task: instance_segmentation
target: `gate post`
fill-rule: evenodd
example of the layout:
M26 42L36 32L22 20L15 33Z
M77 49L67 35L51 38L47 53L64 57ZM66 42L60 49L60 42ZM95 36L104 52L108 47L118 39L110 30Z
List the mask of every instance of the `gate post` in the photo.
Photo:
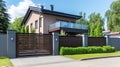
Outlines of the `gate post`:
M82 45L83 47L87 47L88 45L88 34L83 34L82 37Z
M53 38L53 55L58 55L59 53L59 33L57 32L52 32Z
M16 31L12 30L8 30L7 33L7 56L11 58L15 58L16 56Z
M106 46L109 45L109 35L106 35Z

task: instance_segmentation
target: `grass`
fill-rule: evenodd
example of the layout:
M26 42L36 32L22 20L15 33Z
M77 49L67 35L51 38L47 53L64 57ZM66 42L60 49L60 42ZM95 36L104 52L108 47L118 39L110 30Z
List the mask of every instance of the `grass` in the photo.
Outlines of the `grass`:
M68 57L76 60L85 59L94 58L107 57L120 56L120 51L115 51L117 52L109 53L101 53L89 54L83 54L71 55L65 55L65 57Z
M3 66L13 66L13 65L8 57L0 57L0 67Z

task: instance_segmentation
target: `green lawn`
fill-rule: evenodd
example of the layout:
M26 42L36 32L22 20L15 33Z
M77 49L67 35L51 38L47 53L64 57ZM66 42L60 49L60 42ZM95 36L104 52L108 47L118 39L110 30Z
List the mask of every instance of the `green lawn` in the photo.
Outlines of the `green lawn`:
M9 58L7 57L0 57L0 67L3 66L13 66Z
M65 57L67 57L77 60L90 58L95 58L106 57L119 56L120 56L120 51L115 51L117 52L109 53L102 53L90 54L83 54L71 55L65 55Z

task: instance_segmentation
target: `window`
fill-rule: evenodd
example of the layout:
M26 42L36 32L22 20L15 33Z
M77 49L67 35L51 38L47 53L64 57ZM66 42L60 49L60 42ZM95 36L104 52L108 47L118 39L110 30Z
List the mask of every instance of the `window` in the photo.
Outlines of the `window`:
M39 27L41 27L41 18L39 18Z
M32 28L33 23L31 23L30 28Z
M38 27L38 20L36 20L35 23L35 29L39 28Z

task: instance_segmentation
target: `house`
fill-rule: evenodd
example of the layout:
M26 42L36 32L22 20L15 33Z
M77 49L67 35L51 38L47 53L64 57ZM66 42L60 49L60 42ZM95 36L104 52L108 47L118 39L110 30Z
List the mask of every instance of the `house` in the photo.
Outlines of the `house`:
M76 24L75 25L76 20L80 19L82 16L79 16L65 13L56 11L54 11L54 7L55 6L51 5L51 9L50 10L46 9L44 9L44 6L41 6L41 8L30 6L29 9L28 9L26 14L21 24L22 26L24 23L25 27L28 27L29 28L29 32L31 32L32 27L33 28L35 29L35 33L48 34L52 32L60 32L61 30L67 33L73 34L73 33L77 34L78 33L86 33L88 32L87 27L86 25Z
M120 38L120 32L112 32L108 30L109 31L103 31L104 36L110 35L108 36L111 38Z

